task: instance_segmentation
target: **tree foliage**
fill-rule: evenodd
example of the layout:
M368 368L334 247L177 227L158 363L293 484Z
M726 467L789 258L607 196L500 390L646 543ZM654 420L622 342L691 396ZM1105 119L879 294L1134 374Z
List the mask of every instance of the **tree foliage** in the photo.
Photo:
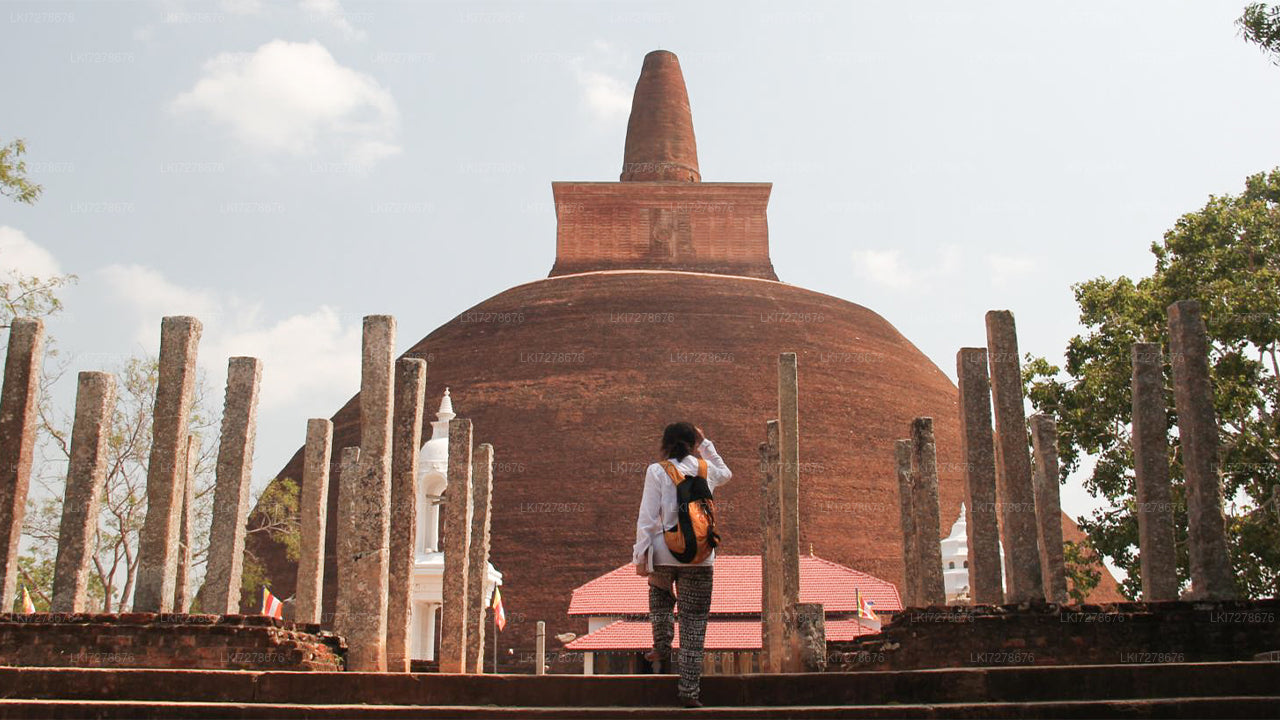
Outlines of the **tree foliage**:
M1212 197L1202 209L1185 215L1151 249L1156 261L1153 275L1139 280L1096 278L1073 286L1084 332L1068 341L1064 372L1041 358L1029 358L1025 371L1033 406L1058 418L1061 471L1064 478L1091 457L1097 461L1084 486L1111 504L1079 520L1096 550L1129 574L1121 589L1134 598L1141 588L1131 438L1131 343L1159 342L1165 354L1166 405L1169 409L1170 461L1174 486L1175 532L1180 580L1187 581L1187 521L1181 459L1168 358L1167 305L1185 298L1201 302L1211 343L1210 362L1220 434L1220 463L1231 555L1239 590L1252 598L1280 595L1280 529L1273 492L1280 481L1280 359L1280 170L1248 177L1243 194Z
M26 162L21 158L26 152L25 142L21 139L16 139L6 144L0 145L0 196L8 197L20 203L32 204L37 200L43 189L40 185L28 180Z
M1245 40L1258 46L1276 65L1280 65L1280 6L1270 6L1264 3L1252 3L1246 6L1236 24Z
M138 540L146 512L146 474L151 448L151 431L158 374L157 358L131 357L113 371L117 379L117 397L106 442L107 471L102 496L95 551L91 560L91 577L103 590L98 598L102 612L118 611L128 606L138 569ZM45 459L36 478L45 491L45 500L30 499L23 533L31 542L31 556L36 563L55 555L66 479L66 464L70 456L70 430L73 418L67 412L57 416L47 404L40 404L40 427L49 439L55 457ZM218 419L211 406L206 382L199 380L188 429L200 441L196 465L192 564L194 577L198 577L206 555L216 457ZM40 592L51 592L51 583L39 586Z

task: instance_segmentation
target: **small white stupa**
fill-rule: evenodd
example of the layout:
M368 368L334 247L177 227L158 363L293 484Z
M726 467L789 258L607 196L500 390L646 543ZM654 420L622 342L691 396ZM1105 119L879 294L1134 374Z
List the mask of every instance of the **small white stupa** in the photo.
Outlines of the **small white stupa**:
M437 419L431 422L431 437L421 448L418 459L418 499L415 565L412 575L410 628L411 638L411 657L415 659L435 660L442 596L444 556L439 548L440 500L447 485L449 421L456 417L447 387L437 413ZM491 602L494 588L502 584L502 575L489 563L483 594L486 605Z
M962 503L957 521L953 525L949 536L941 541L941 551L945 596L948 604L967 604L971 602L969 577L969 558L967 542L967 532L966 509ZM1000 553L1002 568L1004 555L1001 545Z

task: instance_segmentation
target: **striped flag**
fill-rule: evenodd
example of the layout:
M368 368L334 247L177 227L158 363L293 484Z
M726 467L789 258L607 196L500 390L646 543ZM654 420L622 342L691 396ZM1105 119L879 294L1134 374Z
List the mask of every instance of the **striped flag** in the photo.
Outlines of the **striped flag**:
M282 602L269 592L265 585L263 588L263 595L262 606L260 614L280 619L282 619L283 610L283 606Z
M875 630L879 630L882 625L880 620L871 607L874 603L868 599L862 597L859 589L855 589L855 596L857 607L857 616L863 625Z
M492 604L491 606L494 611L494 621L496 626L499 631L505 630L506 620L505 610L503 605L499 588L495 587Z
M32 614L36 612L36 609L28 591L25 585L21 589L21 596L23 611L26 614Z

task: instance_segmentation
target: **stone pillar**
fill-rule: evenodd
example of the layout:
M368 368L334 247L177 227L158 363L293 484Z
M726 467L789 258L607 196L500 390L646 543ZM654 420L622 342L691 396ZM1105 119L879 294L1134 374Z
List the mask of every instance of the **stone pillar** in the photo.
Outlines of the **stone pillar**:
M992 398L995 419L997 476L1002 513L1001 531L1005 556L1005 602L1015 603L1044 598L1039 558L1038 533L1024 403L1023 387L1014 318L1010 311L988 311L986 319Z
M536 626L535 651L535 675L545 675L545 646L546 642L545 625L544 621L537 621Z
M321 418L308 419L299 502L300 534L299 555L295 594L295 622L317 624L322 622L322 605L326 531L333 427L331 420Z
M38 411L39 379L44 347L44 329L41 319L17 318L11 323L4 371L3 390L0 394L0 594L0 611L9 612L17 592L17 567L20 538L23 524L32 468Z
M795 628L795 646L792 651L800 660L797 672L823 672L826 667L826 646L824 609L821 603L794 603L787 607L787 624Z
M85 611L88 572L95 544L100 503L106 472L106 451L115 399L115 378L105 372L80 372L79 376L68 468L60 526L50 611L57 613L77 613Z
M912 450L911 440L903 439L894 442L896 471L898 485L903 553L903 571L902 600L904 608L919 606L919 557L916 545L916 525L913 507L912 478L911 464Z
M335 560L338 579L333 616L333 632L346 639L348 644L347 670L374 671L381 658L385 669L384 635L370 639L368 611L368 597L378 592L379 586L368 582L368 573L360 573L359 563L370 564L370 554L377 554L377 550L368 550L367 540L360 525L368 520L369 505L362 496L360 461L360 447L344 447L340 454Z
M137 575L134 594L133 612L171 612L174 596L180 524L182 478L184 474L189 415L194 395L198 343L202 332L201 323L193 317L172 316L163 318L151 446L147 474L147 511L139 538Z
M1030 422L1034 456L1034 486L1035 504L1039 529L1040 562L1042 571L1042 580L1046 602L1064 604L1068 602L1061 516L1056 422L1046 414L1031 415Z
M759 445L761 478L761 518L762 550L761 563L762 625L761 672L774 673L782 672L784 634L783 629L783 573L781 549L781 494L779 472L779 422L771 419L766 424L766 442Z
M1186 490L1188 522L1188 540L1192 599L1217 600L1233 599L1236 595L1234 576L1228 549L1222 506L1222 494L1218 462L1218 431L1208 358L1209 342L1199 303L1191 299L1172 303L1167 309L1174 388Z
M185 613L189 611L196 590L191 581L191 569L193 548L195 485L195 476L199 454L200 442L194 434L188 434L183 479L183 502L179 534L179 551L178 564L175 581L174 604L174 612Z
M490 546L490 519L493 473L493 446L485 443L478 446L473 461L472 516L467 577L467 643L466 662L474 664L475 672L483 674L484 664L486 606L484 588L486 583Z
M799 564L800 548L799 527L798 374L796 353L790 352L780 354L778 379L779 437L779 474L781 489L781 541L783 568L783 592L782 603L784 608L799 602ZM795 636L796 627L783 622L785 660L784 667L789 672L799 672L801 659L791 653L791 649L798 647L799 640Z
M940 518L935 440L931 417L919 417L912 422L912 506L915 522L919 577L919 601L922 606L945 605L946 601L940 545Z
M1003 603L1003 592L997 509L996 474L987 352L985 348L963 348L956 354L961 430L961 444L965 471L967 503L967 535L970 597L973 604L997 605Z
M466 655L468 627L467 592L473 503L472 498L472 427L470 419L454 418L449 424L449 449L447 485L443 496L444 518L441 637L439 666L440 672L465 673L468 669Z
M392 419L394 396L394 353L396 326L394 318L384 315L371 315L364 318L362 348L362 374L360 398L361 435L358 476L352 524L346 526L348 540L339 546L339 560L347 559L351 571L339 573L339 593L349 589L347 638L349 646L347 669L383 672L387 669L386 639L387 633L388 571L390 528Z
M410 630L412 574L416 555L418 454L422 443L423 412L427 366L424 360L412 358L401 358L396 366L391 483L390 550L388 572L388 625L387 646L388 670L395 672L409 672L411 659Z
M229 359L227 381L216 472L203 611L215 614L239 614L240 606L244 548L254 445L256 434L256 412L261 376L261 361L251 357L233 357Z

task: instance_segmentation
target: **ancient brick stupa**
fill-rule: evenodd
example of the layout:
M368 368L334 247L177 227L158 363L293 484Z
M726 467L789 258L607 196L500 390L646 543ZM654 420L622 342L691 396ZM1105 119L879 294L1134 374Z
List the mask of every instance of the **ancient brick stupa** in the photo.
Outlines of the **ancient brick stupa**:
M776 417L778 353L794 350L800 366L801 549L900 585L903 573L893 441L908 436L911 419L934 417L940 475L941 529L949 529L958 516L964 492L955 386L941 370L880 315L860 305L778 281L769 256L766 212L771 183L702 183L688 98L678 58L665 50L646 55L633 100L620 182L553 182L558 221L556 257L549 277L520 285L481 302L417 342L405 355L434 358L428 371L427 417L447 386L459 415L473 419L477 441L495 446L491 561L504 572L503 595L511 622L499 640L506 665L506 647L531 648L536 620L546 620L548 635L586 632L585 619L567 616L572 589L629 561L645 468L656 456L663 425L682 418L697 423L714 440L736 477L716 493L726 554L760 553L758 445L764 438L766 420ZM266 561L277 596L290 595L295 571L281 549L253 536L254 550ZM334 449L360 444L357 396L334 415ZM336 577L332 552L339 452L333 452L325 607L331 610ZM301 449L278 476L300 478ZM1074 524L1063 518L1068 539L1081 537ZM1109 576L1098 592L1116 598Z

